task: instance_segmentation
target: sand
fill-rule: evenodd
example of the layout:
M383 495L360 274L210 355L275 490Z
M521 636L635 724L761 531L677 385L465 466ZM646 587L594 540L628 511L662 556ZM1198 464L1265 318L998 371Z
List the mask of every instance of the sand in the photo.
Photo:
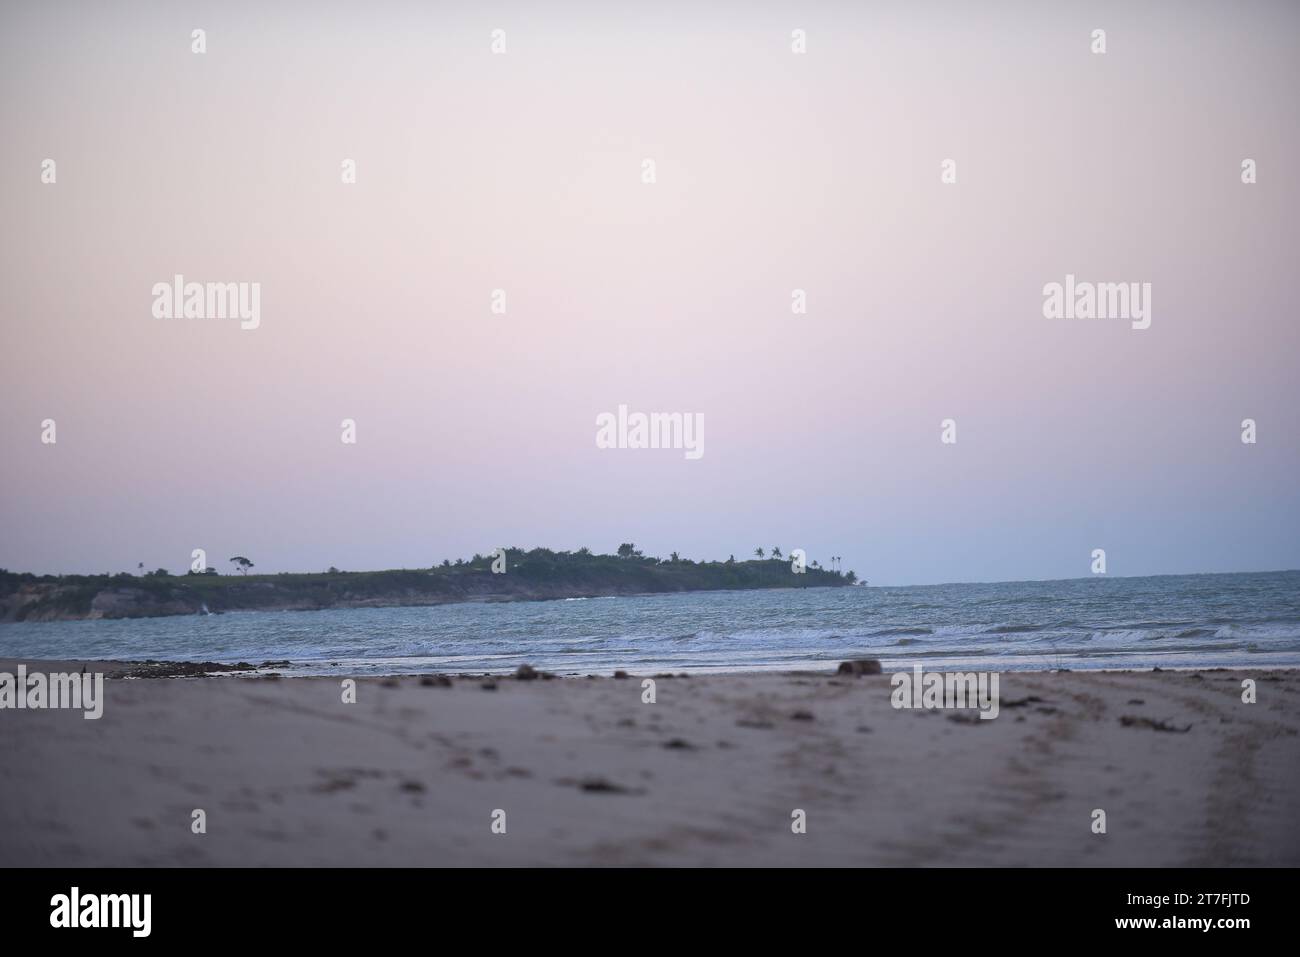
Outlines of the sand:
M520 681L455 678L449 686L422 685L419 678L358 679L356 704L343 704L339 678L208 677L107 680L104 716L92 722L74 711L0 710L0 865L122 866L187 865L1030 865L1213 866L1300 865L1300 671L1007 673L1001 676L1001 711L995 720L974 719L974 712L895 710L888 675L743 674L658 678L655 704L642 703L641 677ZM1258 703L1242 703L1242 679L1256 679ZM192 833L193 810L205 811L207 833ZM1106 834L1093 833L1094 809L1105 810ZM806 815L806 834L792 830L796 808ZM496 811L504 811L505 834L492 830ZM1179 730L1158 731L1142 718Z

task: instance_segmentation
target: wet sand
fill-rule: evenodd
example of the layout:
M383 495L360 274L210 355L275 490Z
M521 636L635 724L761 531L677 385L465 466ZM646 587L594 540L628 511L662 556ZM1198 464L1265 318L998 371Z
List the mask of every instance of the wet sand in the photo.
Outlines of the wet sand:
M0 866L317 865L1022 865L1219 866L1300 864L1300 671L1003 673L999 717L980 721L974 711L895 710L888 675L743 674L658 678L655 704L643 703L643 677L537 680L462 678L357 679L355 704L342 702L341 678L196 677L106 681L103 718L87 721L76 711L0 710ZM1241 702L1244 678L1257 681L1257 704ZM194 809L206 814L206 834L191 832ZM1106 834L1093 833L1094 809L1106 811ZM792 832L796 810L806 815L806 833ZM27 663L33 670L64 670L54 663Z

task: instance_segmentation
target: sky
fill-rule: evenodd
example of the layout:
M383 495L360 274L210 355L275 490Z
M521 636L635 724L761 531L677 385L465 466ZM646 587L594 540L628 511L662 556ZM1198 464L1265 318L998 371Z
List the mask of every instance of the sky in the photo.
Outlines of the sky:
M1286 3L420 3L20 3L0 9L0 567L48 574L188 567L196 547L221 569L243 554L263 572L418 567L507 545L610 551L629 540L648 553L710 559L796 546L881 584L1086 577L1099 547L1113 576L1300 568L1300 343L1295 306L1300 6ZM703 417L704 452L597 447L596 418L619 408ZM1078 281L1150 284L1151 321L1044 317L1044 285ZM260 284L257 328L229 319L155 317L154 286L185 281Z

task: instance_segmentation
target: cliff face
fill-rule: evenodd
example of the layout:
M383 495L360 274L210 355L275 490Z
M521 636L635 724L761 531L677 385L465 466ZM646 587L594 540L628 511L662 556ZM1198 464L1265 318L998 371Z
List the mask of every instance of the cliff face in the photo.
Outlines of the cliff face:
M439 604L451 602L541 600L690 591L852 585L853 577L811 568L796 576L783 561L693 563L585 555L580 561L563 553L518 553L506 574L492 574L489 566L468 564L433 569L253 576L83 576L43 577L0 572L0 622L152 617L241 610L297 610Z
M182 600L160 600L158 596L142 589L127 587L109 587L91 590L81 585L64 585L43 582L23 586L7 594L0 594L0 621L42 621L137 617L193 613L197 608Z

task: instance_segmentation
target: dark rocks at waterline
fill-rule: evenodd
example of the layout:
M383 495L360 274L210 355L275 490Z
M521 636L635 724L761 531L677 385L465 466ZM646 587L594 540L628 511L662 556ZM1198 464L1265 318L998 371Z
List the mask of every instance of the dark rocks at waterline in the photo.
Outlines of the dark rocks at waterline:
M257 670L257 666L243 661L232 665L216 662L165 662L149 659L142 662L134 663L119 673L121 677L142 678L206 677L213 674L252 671Z
M837 674L845 674L857 676L864 675L877 675L883 673L880 661L876 659L855 659L841 662L837 670Z

